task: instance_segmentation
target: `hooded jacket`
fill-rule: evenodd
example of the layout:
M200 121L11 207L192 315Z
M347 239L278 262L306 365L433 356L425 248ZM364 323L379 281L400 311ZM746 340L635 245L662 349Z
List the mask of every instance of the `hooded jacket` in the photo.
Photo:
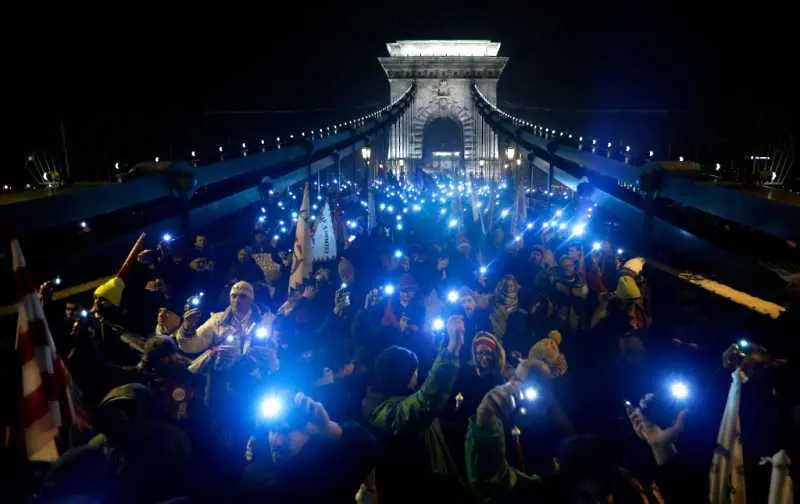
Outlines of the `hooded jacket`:
M191 472L191 447L188 439L180 430L160 421L158 417L151 392L142 384L127 384L113 389L107 394L98 407L96 424L104 434L97 435L87 444L66 452L53 467L34 501L43 502L63 502L84 499L88 502L107 503L154 503L185 494L191 487L188 483L188 476ZM119 428L119 409L123 407L130 419L124 430Z
M363 402L363 413L371 425L385 451L385 456L376 469L377 487L382 503L397 503L420 502L420 491L424 492L431 502L437 501L437 497L446 498L450 502L458 502L459 496L465 494L466 489L457 467L448 450L438 417L448 402L459 371L459 363L456 355L444 350L437 356L427 379L417 391L408 395L392 395L371 388Z

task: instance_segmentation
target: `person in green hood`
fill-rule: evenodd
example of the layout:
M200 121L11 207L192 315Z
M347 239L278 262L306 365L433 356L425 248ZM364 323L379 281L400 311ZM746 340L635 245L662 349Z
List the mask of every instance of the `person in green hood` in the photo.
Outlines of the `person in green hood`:
M458 356L463 342L463 324L461 331L448 331L448 343L437 356L427 379L417 391L418 369L418 358L411 350L394 345L384 350L376 359L373 382L363 402L363 411L384 449L384 455L376 468L376 488L381 504L435 502L459 503L468 501L468 489L446 445L438 417L447 404L459 372Z

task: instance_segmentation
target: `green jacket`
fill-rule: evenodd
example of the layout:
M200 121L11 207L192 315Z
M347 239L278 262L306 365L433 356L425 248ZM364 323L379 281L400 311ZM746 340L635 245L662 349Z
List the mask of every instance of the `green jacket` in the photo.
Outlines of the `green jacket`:
M427 493L434 492L452 496L466 495L466 488L457 466L449 452L439 421L437 417L448 402L459 371L458 356L443 349L434 361L430 374L418 391L410 395L388 397L371 390L364 399L363 410L385 451L385 457L376 470L377 485L383 502L416 502L423 487ZM450 502L458 502L457 497Z
M471 487L477 494L481 503L508 503L518 501L530 502L532 497L541 493L541 479L537 476L528 476L509 465L506 455L506 440L503 420L494 414L486 424L478 425L474 416L469 421L466 439L465 455L467 475Z

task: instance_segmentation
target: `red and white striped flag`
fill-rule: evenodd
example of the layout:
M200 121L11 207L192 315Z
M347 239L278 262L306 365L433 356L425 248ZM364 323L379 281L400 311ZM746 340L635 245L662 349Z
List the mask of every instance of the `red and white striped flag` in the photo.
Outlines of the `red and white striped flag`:
M55 442L60 428L71 426L73 419L73 408L69 393L69 379L67 371L57 353L40 300L34 289L18 239L11 239L11 253L18 298L18 320L15 346L21 367L21 394L16 425L9 427L5 441L21 443L29 460L52 461L59 457Z

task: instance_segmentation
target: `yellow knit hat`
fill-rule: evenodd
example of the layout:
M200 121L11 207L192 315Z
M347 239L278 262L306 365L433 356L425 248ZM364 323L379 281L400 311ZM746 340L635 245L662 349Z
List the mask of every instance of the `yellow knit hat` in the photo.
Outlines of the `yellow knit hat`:
M118 277L113 277L99 286L94 292L94 297L101 298L116 306L120 306L123 292L126 283Z

